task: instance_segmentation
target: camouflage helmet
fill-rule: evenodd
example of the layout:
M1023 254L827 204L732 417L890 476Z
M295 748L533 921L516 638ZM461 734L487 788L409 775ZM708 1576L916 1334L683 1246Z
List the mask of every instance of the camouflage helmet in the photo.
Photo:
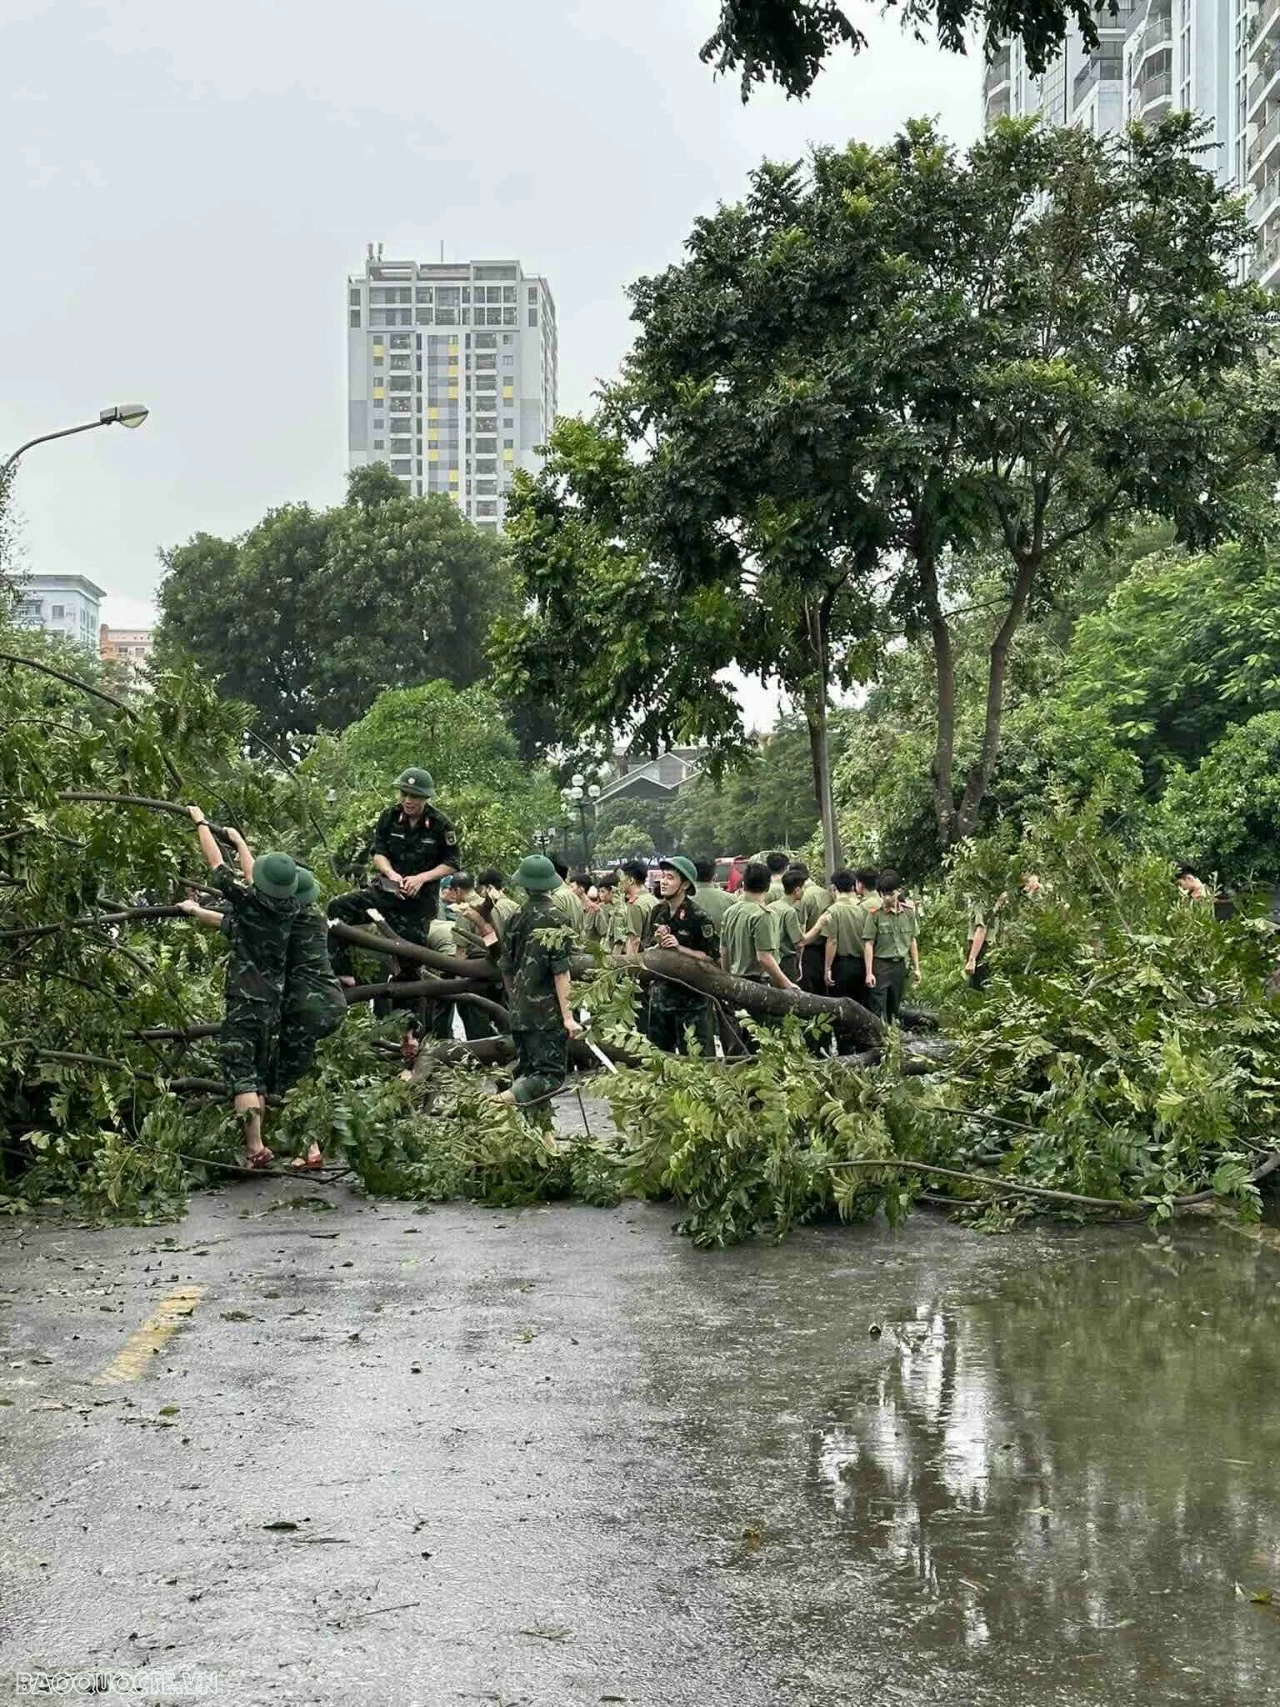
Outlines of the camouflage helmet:
M434 780L429 770L424 767L414 766L402 771L396 780L396 787L399 792L425 799L431 798L435 791Z

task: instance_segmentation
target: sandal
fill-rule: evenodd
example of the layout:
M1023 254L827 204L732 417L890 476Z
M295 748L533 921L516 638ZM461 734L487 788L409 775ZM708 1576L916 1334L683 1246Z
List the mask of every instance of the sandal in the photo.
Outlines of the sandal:
M325 1165L323 1154L318 1154L314 1157L294 1157L291 1163L291 1168L301 1171L317 1171L323 1169Z
M264 1146L252 1155L245 1158L245 1166L248 1170L257 1171L266 1168L274 1159L274 1153Z

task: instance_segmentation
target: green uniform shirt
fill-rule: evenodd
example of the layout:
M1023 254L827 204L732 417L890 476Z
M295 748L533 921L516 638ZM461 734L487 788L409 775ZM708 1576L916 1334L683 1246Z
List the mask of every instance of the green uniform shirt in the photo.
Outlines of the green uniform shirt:
M555 975L569 972L573 933L562 912L554 907L549 895L533 894L509 926L503 944L501 967L508 987L510 1020L513 1030L563 1030L563 1022L554 983Z
M768 980L769 975L758 959L759 952L767 952L778 957L778 932L776 915L756 900L744 898L736 901L726 914L720 931L722 946L728 949L730 971L733 975Z
M785 894L780 875L771 880L767 899L770 904L783 898Z
M858 899L851 895L843 895L828 909L821 933L822 939L835 941L835 954L841 957L861 955L866 915Z
M490 920L500 944L503 941L511 922L520 911L519 905L507 895L501 894L493 903Z
M327 1000L337 986L328 951L328 920L308 905L298 910L292 923L288 941L287 964L286 1004L289 1008L306 1007L318 993Z
M968 942L972 942L979 928L985 928L985 942L987 946L993 945L999 933L1003 909L1000 901L998 900L988 905L971 901L969 908Z
M550 892L549 898L552 906L567 920L574 934L576 946L581 946L585 942L586 928L586 912L580 899L568 884L562 882L558 888Z
M801 918L793 902L784 895L781 900L769 902L768 911L776 918L779 946L778 958L782 969L793 980L798 977L800 948L800 940L803 934Z
M734 903L734 898L721 888L712 883L700 884L696 886L694 893L695 904L710 918L713 925L718 931L727 912Z
M426 947L438 953L452 955L455 951L455 928L452 922L442 920L433 920L428 924Z
M832 904L829 891L811 881L807 883L799 898L797 907L803 932L808 933Z
M643 941L647 917L657 904L657 898L646 888L641 888L631 901L623 900L621 904L624 918L624 927L619 942L624 943L627 937L634 936Z
M873 943L873 959L896 960L908 960L910 947L918 933L918 921L914 909L902 907L896 912L884 905L865 915L863 926L863 941Z

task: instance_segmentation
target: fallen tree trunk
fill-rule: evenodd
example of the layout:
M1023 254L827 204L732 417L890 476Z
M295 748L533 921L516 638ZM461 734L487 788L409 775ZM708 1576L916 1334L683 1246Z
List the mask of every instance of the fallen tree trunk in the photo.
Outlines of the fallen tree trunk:
M501 975L496 965L488 959L459 959L394 936L389 936L334 921L330 923L330 935L357 947L363 948L380 955L430 967L446 976L490 986L501 983Z
M881 1020L860 1004L846 998L829 998L798 991L790 991L728 974L709 963L674 951L651 949L640 955L617 960L618 967L635 973L643 985L658 979L692 989L734 1011L744 1010L754 1018L780 1018L793 1014L802 1019L829 1018L844 1052L882 1047L885 1033Z
M391 994L399 997L428 998L451 1001L470 1001L484 1010L505 1029L509 1029L509 1017L506 1009L485 996L481 987L464 980L426 979L398 984L385 982L347 987L343 993L349 1006ZM199 1022L186 1027L149 1027L132 1034L144 1042L193 1042L217 1036L222 1028L220 1022Z

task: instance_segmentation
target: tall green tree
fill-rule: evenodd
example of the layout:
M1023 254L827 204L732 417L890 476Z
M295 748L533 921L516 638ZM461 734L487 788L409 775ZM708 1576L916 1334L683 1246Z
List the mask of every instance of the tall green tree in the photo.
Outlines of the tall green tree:
M474 528L447 497L410 498L386 468L378 465L351 474L346 503L324 512L293 504L272 512L234 542L199 533L190 542L162 553L165 574L159 593L158 654L161 660L190 653L224 693L256 707L259 727L268 738L288 744L322 729L338 729L362 715L382 691L437 678L463 688L485 675L484 639L508 588L502 543Z

